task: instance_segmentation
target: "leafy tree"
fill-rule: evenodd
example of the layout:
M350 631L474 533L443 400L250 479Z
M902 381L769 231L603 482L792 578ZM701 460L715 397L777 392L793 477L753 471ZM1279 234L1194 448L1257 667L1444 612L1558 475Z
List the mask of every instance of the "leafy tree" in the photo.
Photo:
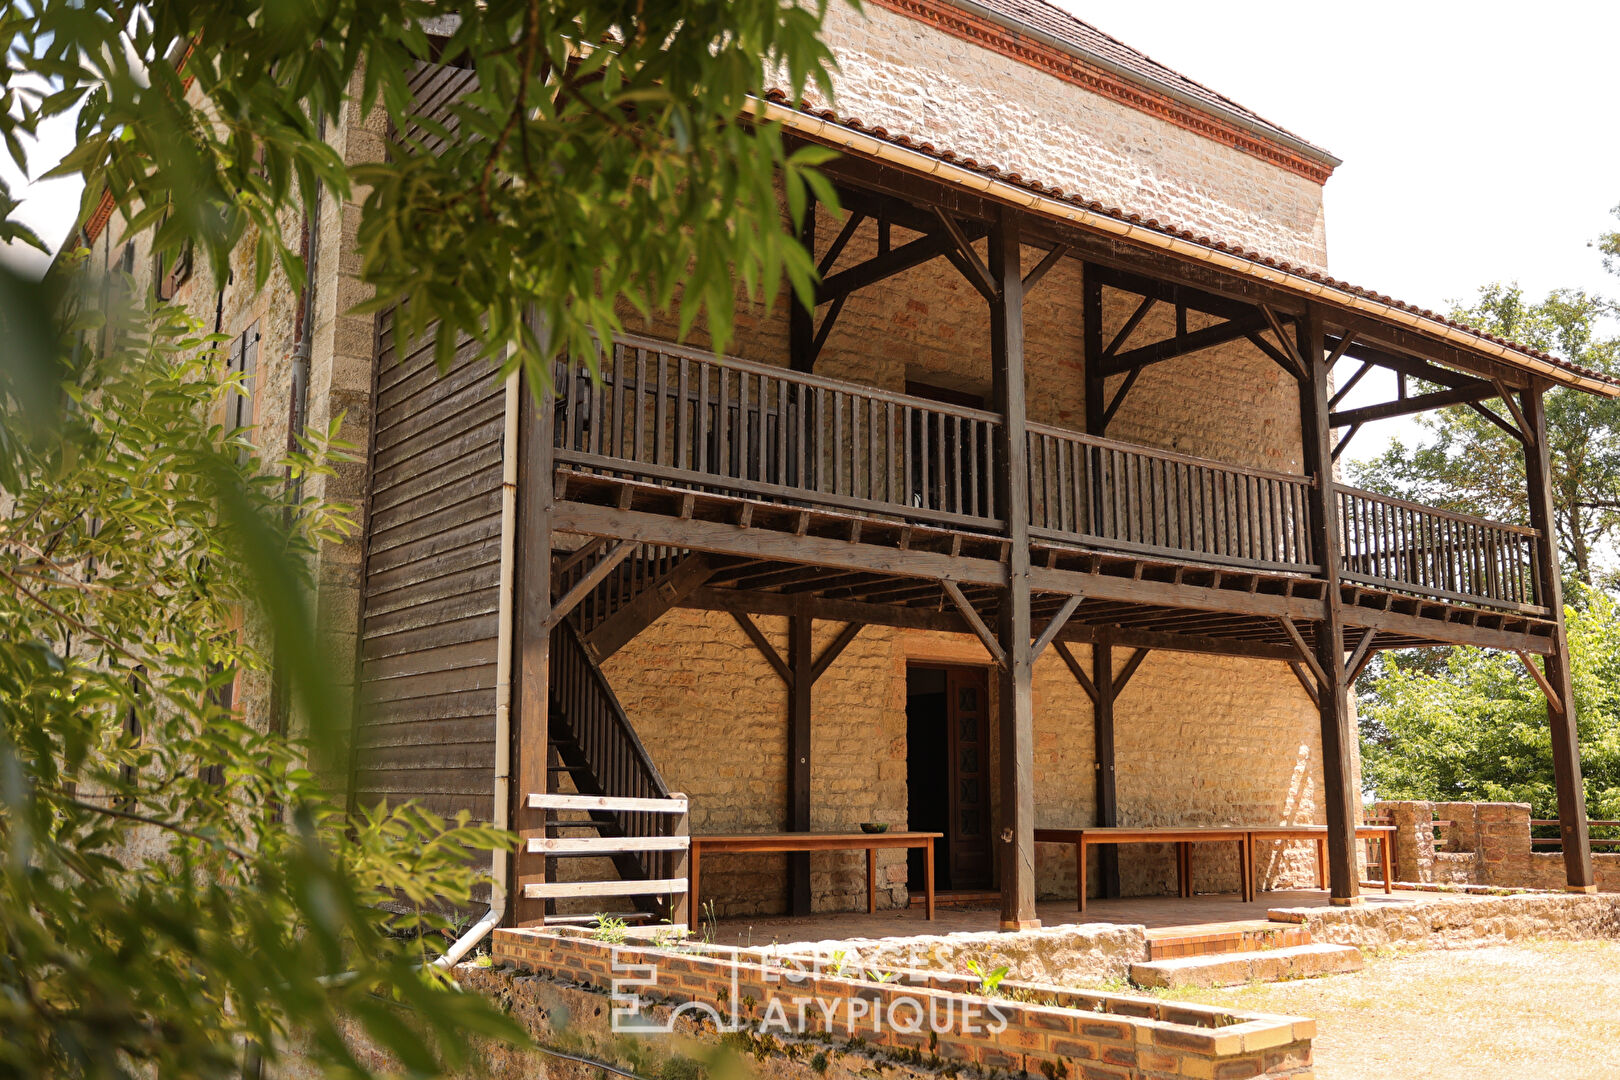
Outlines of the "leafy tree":
M238 242L252 242L259 287L279 259L297 287L303 270L285 210L319 185L341 200L361 185L367 189L359 239L363 278L378 289L373 307L403 301L400 330L410 336L437 322L443 360L464 333L482 342L486 356L529 365L543 380L540 359L561 346L588 356L593 338L618 330L621 305L645 314L678 303L683 331L704 315L718 352L729 339L739 280L754 294L775 295L784 274L803 298L811 295L814 265L783 225L777 183L797 219L812 188L831 201L831 187L811 167L831 155L816 146L788 152L779 125L750 117L750 100L773 86L797 95L812 81L830 96L831 53L816 35L827 0L803 7L785 0L620 0L440 2L436 0L312 0L306 4L247 0L129 5L119 0L35 0L0 15L11 68L44 82L14 79L0 114L0 134L22 167L22 138L50 117L78 107L78 145L57 171L86 176L88 202L109 190L135 229L153 229L161 252L195 239L217 267ZM321 116L342 116L354 97L364 111L378 106L406 140L387 160L350 171L321 137ZM416 62L429 57L476 71L476 85L453 105L450 123L416 114L408 79ZM532 305L550 331L538 342L523 320ZM27 236L9 215L0 239ZM428 31L450 34L436 48Z
M177 308L139 310L106 350L65 351L60 389L71 404L50 427L7 409L7 429L30 434L9 459L8 511L0 531L0 821L0 1076L239 1076L244 1054L274 1059L294 1032L334 1075L367 1075L339 1036L339 1017L350 1016L418 1073L459 1059L464 1030L522 1039L521 1031L480 999L453 991L445 972L418 966L438 955L441 901L468 904L474 878L465 851L507 842L491 829L444 822L409 805L347 817L308 767L315 747L248 725L226 697L238 676L264 672L260 635L241 628L241 613L263 611L303 677L299 685L317 733L339 730L307 603L310 546L349 529L346 508L289 501L240 430L225 430L214 418L235 388L217 350ZM326 437L277 464L304 475L331 469ZM69 329L89 332L102 320L68 304ZM417 1006L423 1023L405 1026L389 1001ZM354 973L327 990L316 976ZM384 898L416 909L388 917Z
M1386 661L1368 681L1359 704L1363 725L1362 755L1365 784L1381 798L1453 801L1513 801L1530 803L1534 817L1555 818L1557 813L1550 731L1543 694L1512 654L1469 648L1446 649L1442 664L1428 666ZM1620 818L1620 605L1613 596L1592 590L1567 609L1574 694L1588 813L1595 818Z
M1430 430L1427 440L1413 447L1396 440L1380 457L1352 468L1354 482L1369 488L1449 509L1515 523L1529 524L1522 446L1493 423L1467 407L1452 407L1418 418ZM1566 573L1589 585L1604 579L1602 562L1620 532L1620 401L1562 388L1549 390L1545 396L1553 489L1555 537ZM1578 290L1556 290L1539 303L1528 302L1519 286L1496 284L1482 288L1474 305L1452 312L1452 317L1482 329L1556 354L1608 374L1620 374L1620 337L1603 336L1602 322L1618 310L1611 302Z
M370 1075L343 1043L339 1017L354 1018L413 1075L432 1075L463 1057L468 1033L520 1039L518 1028L429 965L447 928L439 904L466 902L476 879L465 854L509 839L406 806L348 815L314 770L346 724L311 609L310 552L349 527L346 509L307 501L280 478L330 468L333 431L272 462L214 419L230 386L217 346L177 309L136 306L92 310L69 258L47 287L0 270L0 626L0 1076L226 1076L299 1040L329 1075ZM441 343L471 333L491 356L530 366L618 328L616 311L678 308L683 328L702 317L723 349L741 281L754 296L810 287L814 268L787 231L813 191L830 200L816 149L790 152L778 127L748 117L750 95L826 83L831 56L815 36L822 10L777 0L448 4L414 0L122 4L112 0L38 0L0 7L8 68L0 140L24 168L27 142L46 119L77 109L78 145L56 172L85 176L87 208L109 192L129 234L150 232L160 253L192 244L221 272L234 248L250 245L255 288L279 265L301 285L295 221L317 188L341 199L365 189L359 254L377 306L402 301L407 333L437 325ZM321 137L323 119L356 109L442 141L432 155L407 140L384 160L351 171ZM314 743L248 725L227 696L236 675L261 678L273 654ZM479 80L444 127L414 115L407 76L424 57L474 68ZM14 193L0 181L0 240L39 242L16 218ZM536 341L522 316L533 307L550 334Z

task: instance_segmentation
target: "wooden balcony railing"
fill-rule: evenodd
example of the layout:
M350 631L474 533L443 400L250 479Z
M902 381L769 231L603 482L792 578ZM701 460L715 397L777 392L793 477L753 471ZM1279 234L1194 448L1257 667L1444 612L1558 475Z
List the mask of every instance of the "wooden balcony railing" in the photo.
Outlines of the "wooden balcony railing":
M709 354L644 339L626 338L600 359L599 381L578 360L559 363L556 460L577 466L770 499L787 499L950 525L996 530L1001 525L993 487L996 416L992 413L731 358L722 363Z
M991 412L689 349L646 338L625 337L599 358L597 379L580 359L559 361L555 460L570 467L698 489L982 531L999 531L1004 525L995 490L999 417ZM1237 567L1311 574L1321 570L1311 539L1311 479L1108 440L1040 424L1026 425L1031 534L1038 538ZM1460 602L1540 613L1534 586L1537 536L1533 530L1452 513L1336 484L1342 574L1349 581Z
M1242 467L1123 443L1030 423L1028 433L1032 533L1054 540L1077 537L1113 548L1153 554L1193 555L1198 560L1257 568L1310 572L1318 569L1309 543L1309 478Z
M1540 539L1535 530L1450 512L1342 485L1336 491L1344 578L1362 583L1466 602L1526 611L1540 611L1535 588L1536 546Z

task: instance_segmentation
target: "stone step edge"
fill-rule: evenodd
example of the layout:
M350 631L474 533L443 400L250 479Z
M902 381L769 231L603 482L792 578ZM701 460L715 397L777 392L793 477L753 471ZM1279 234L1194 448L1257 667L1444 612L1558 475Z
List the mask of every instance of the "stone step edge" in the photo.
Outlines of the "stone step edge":
M1361 970L1363 963L1362 952L1353 946L1317 943L1254 952L1213 954L1131 964L1131 982L1145 988L1206 987L1237 985L1254 981L1278 981Z

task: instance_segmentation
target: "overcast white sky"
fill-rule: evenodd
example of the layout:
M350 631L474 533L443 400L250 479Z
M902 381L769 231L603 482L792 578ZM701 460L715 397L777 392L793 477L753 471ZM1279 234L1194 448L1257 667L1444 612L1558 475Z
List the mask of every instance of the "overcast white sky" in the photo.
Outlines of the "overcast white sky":
M1353 4L1266 0L1154 0L1147 2L1056 0L1061 7L1345 160L1326 188L1330 269L1336 276L1439 311L1491 281L1516 279L1535 295L1563 285L1620 295L1620 280L1604 273L1591 241L1616 222L1609 210L1620 202L1620 98L1615 65L1620 32L1620 0L1546 0L1533 4L1495 0L1361 0ZM31 190L24 212L49 242L59 241L70 226L79 200L76 186L60 182ZM1398 421L1367 428L1348 455L1365 458L1380 449L1389 434L1411 430ZM58 157L71 135L71 124L62 124L50 144ZM1375 400L1382 389L1369 377L1353 397Z

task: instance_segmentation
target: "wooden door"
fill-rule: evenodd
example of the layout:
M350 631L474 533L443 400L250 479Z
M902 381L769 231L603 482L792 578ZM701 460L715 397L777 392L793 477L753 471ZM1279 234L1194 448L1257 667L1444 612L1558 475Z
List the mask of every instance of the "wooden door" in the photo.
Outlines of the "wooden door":
M984 668L948 667L946 722L949 757L948 779L950 822L946 837L950 887L955 890L987 888L993 884L991 786L987 672Z

